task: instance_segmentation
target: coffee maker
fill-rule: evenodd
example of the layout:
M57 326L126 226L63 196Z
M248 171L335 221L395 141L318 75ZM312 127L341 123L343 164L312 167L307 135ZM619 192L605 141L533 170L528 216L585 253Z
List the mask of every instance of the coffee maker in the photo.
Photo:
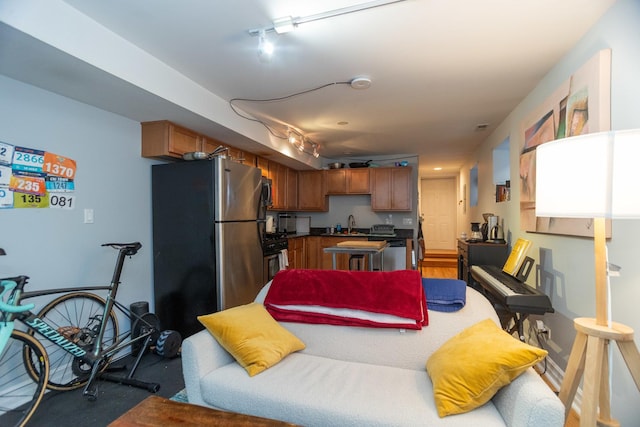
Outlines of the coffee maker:
M490 217L494 216L494 214L492 213L483 213L482 215L485 222L482 224L481 229L482 237L482 241L485 241L489 239L489 233L491 229L489 226L488 222Z
M481 242L483 241L482 236L482 234L480 230L480 223L478 222L472 222L471 225L471 233L470 237L467 241L472 243Z
M487 242L492 243L505 243L503 228L500 224L499 217L491 215L493 216L488 217L487 223L488 225L488 237Z

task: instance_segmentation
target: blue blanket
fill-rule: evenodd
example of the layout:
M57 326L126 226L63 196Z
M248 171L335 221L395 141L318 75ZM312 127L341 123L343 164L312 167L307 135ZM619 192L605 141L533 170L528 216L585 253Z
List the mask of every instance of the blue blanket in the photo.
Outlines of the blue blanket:
M452 312L457 311L464 307L466 300L466 284L463 280L449 279L422 278L422 282L426 297L428 310L447 312Z

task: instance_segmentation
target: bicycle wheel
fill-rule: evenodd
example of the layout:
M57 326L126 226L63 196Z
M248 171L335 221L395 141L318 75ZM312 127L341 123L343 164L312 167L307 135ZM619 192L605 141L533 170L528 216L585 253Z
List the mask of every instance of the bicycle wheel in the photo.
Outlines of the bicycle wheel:
M33 337L23 332L14 330L0 356L0 425L7 426L22 426L26 424L38 406L44 393L49 371L49 362L44 347ZM26 366L37 366L38 376L34 379ZM29 364L24 364L23 355L28 351L31 359Z
M91 351L100 329L106 303L104 299L94 294L83 292L75 292L63 295L49 303L36 315L68 339L87 351ZM59 346L44 338L40 340L49 356L50 366L50 373L47 388L57 390L70 390L78 388L86 384L90 375L92 366L69 353ZM113 309L109 314L101 346L103 348L113 345L118 339L118 323ZM103 370L107 366L110 358L106 358L97 362L103 364ZM35 366L31 366L33 375L38 376ZM33 336L34 331L28 331ZM25 356L26 361L30 359Z

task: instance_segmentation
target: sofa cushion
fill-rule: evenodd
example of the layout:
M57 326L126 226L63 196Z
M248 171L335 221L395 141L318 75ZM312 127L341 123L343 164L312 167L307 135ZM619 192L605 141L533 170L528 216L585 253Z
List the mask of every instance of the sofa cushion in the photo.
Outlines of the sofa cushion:
M548 351L523 343L502 330L491 319L485 319L459 333L446 342L428 359L426 367L433 383L435 401L440 417L463 413L479 407L489 401L500 388L508 384L527 369L545 358Z
M238 365L233 363L219 368L204 376L201 383L202 397L206 404L224 410L281 420L309 427L333 425L340 426L403 426L434 425L451 427L504 426L504 421L495 407L490 403L472 412L442 419L438 417L432 394L432 387L426 372L360 363L342 361L299 353L294 353L270 369L255 377L248 377Z
M216 339L236 360L251 376L255 375L274 365L289 354L296 351L304 349L304 343L276 322L260 303L251 303L211 314L197 317L198 319Z

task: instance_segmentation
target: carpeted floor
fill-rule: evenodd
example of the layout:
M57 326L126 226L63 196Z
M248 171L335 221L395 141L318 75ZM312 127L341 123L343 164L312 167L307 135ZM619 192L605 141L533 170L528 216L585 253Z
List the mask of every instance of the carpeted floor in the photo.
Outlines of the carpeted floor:
M83 388L64 392L51 391L47 392L27 427L71 426L76 427L99 427L106 426L127 411L152 394L146 390L106 381L99 381L98 400L91 402L82 395ZM156 395L168 398L172 397L184 389L184 383L180 356L173 359L166 359L154 354L147 354L143 358L134 375L135 379L161 384L160 388ZM125 358L124 362L130 367L134 358Z

